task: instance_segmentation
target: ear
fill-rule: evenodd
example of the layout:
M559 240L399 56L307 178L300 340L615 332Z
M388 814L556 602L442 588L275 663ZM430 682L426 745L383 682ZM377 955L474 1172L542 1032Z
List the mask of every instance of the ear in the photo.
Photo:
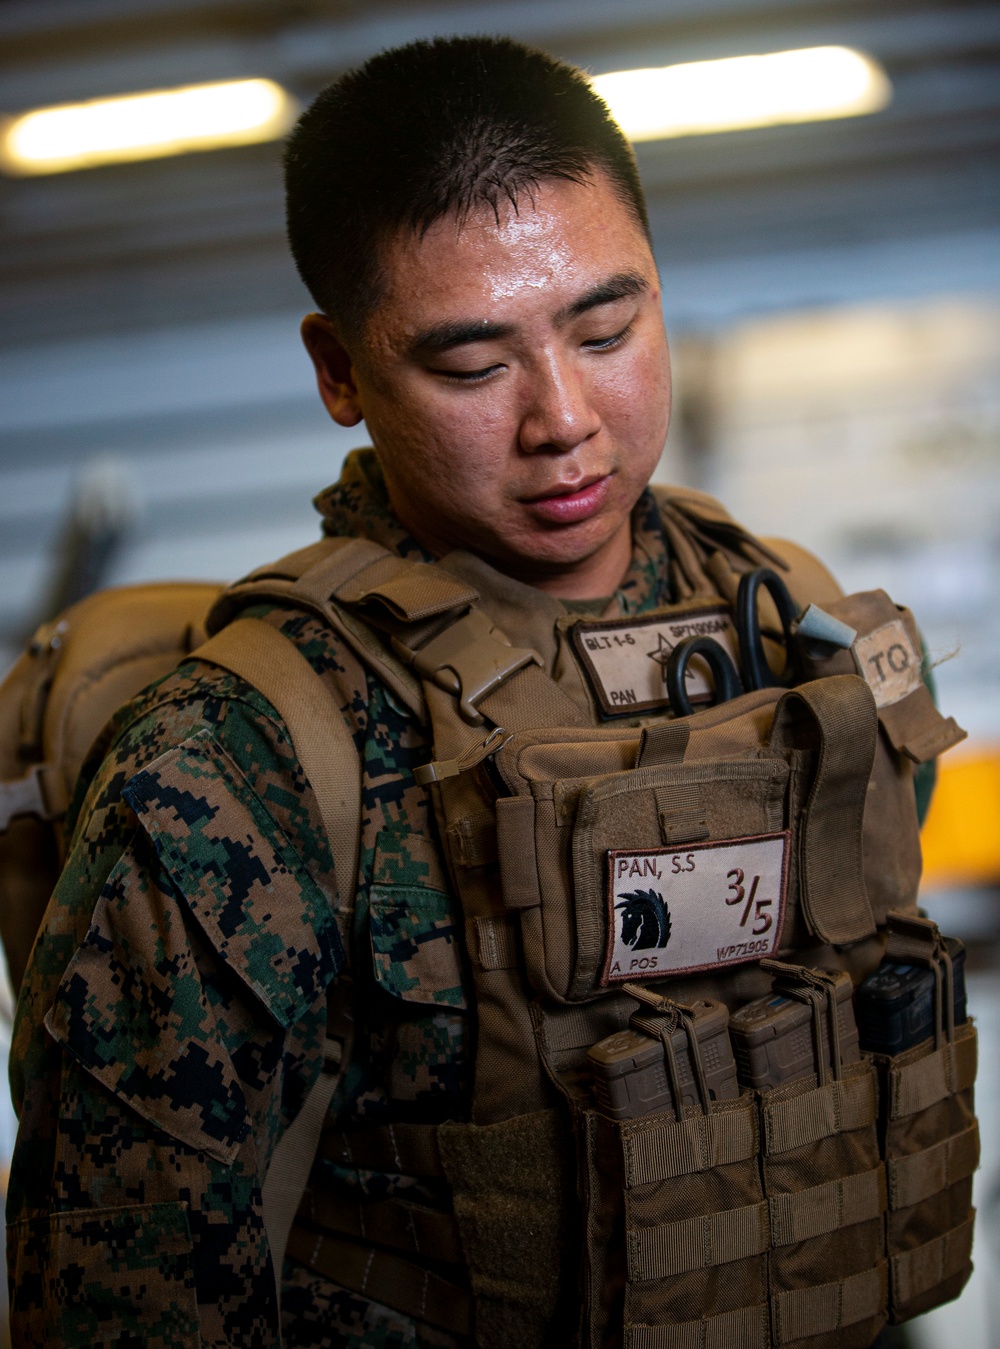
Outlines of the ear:
M311 313L304 318L301 325L301 337L315 368L320 397L333 420L345 427L356 426L364 417L355 380L352 359L336 335L328 318L320 313Z

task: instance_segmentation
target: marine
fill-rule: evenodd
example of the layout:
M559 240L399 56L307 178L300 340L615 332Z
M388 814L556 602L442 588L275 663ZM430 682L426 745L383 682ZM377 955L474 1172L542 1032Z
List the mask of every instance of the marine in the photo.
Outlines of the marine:
M577 726L606 725L607 690L569 647L575 620L627 624L680 602L730 604L724 580L705 578L702 556L792 568L809 601L836 602L837 583L806 553L760 545L712 502L648 487L668 430L671 382L661 294L635 162L626 141L578 71L505 39L449 39L383 53L321 94L290 137L286 157L289 234L297 264L319 307L301 326L327 412L343 427L365 422L374 447L349 455L339 481L316 499L325 540L364 542L369 589L352 597L350 570L337 578L335 613L270 594L267 566L230 602L295 645L334 699L362 767L357 875L339 875L315 793L276 708L245 679L196 657L122 708L93 749L67 821L68 855L24 980L15 1028L11 1078L20 1125L8 1200L8 1261L16 1345L423 1346L535 1343L542 1318L546 1344L573 1344L578 1331L568 1215L573 1163L559 1088L534 1061L497 1111L484 1107L484 1055L493 1043L482 972L515 970L504 924L475 916L459 892L457 856L507 885L516 850L498 849L495 824L453 831L441 809L441 778L451 773L435 725L452 676L418 662L435 638L416 606L386 615L385 585L431 563L497 625L493 648L516 649ZM506 1119L516 1124L490 1154L515 1211L539 1217L525 1259L547 1249L542 1275L508 1298L467 1255L479 1175L466 1157ZM343 1058L309 1184L280 1272L275 1272L263 1201L271 1160L322 1074L334 1025ZM466 748L497 749L484 710L498 684L486 682L462 707ZM618 726L640 728L642 708L610 691ZM517 1179L550 1153L557 1161L527 1195ZM669 947L670 919L659 919L656 948ZM433 1126L439 1155L418 1154ZM659 875L635 856L628 875ZM455 1176L472 1177L462 1208Z

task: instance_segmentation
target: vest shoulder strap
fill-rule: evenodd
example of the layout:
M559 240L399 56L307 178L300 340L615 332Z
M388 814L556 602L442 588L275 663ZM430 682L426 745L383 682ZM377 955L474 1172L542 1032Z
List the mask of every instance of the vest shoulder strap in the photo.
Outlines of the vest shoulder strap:
M477 606L478 591L437 564L401 558L371 539L326 538L255 571L223 592L208 617L208 631L217 632L253 603L270 602L304 608L317 614L421 721L427 720L431 684L456 701L464 727L483 725L483 714L510 730L525 724L522 710L533 724L579 724L581 709L551 681L537 652L514 646ZM760 540L738 524L716 500L691 488L653 488L668 542L673 588L681 599L705 593L733 601L741 572L761 563L781 568L800 603L822 603L842 593L830 573L807 550L783 541ZM456 754L467 748L468 735L462 732L447 749Z
M417 565L398 557L370 539L326 538L274 562L256 569L241 580L227 587L219 596L206 618L206 631L212 635L221 632L245 610L259 604L274 604L311 611L324 621L409 710L423 721L426 715L420 685L405 663L394 656L380 635L337 600L343 590L352 598L367 577L387 581Z
M651 490L656 501L670 550L669 565L673 591L681 599L707 593L719 593L719 579L716 573L720 566L738 574L755 566L766 565L789 571L788 565L782 556L736 521L720 503L706 494L688 488L653 486Z
M293 642L264 620L241 616L220 630L191 654L242 677L270 702L288 730L298 760L313 789L332 852L342 913L349 929L361 830L361 763L350 728L325 683ZM276 1145L262 1189L262 1208L279 1297L282 1264L294 1217L306 1187L324 1123L343 1066L349 1060L352 1023L349 1010L350 980L342 976L334 987L329 1003L324 1065L297 1116Z

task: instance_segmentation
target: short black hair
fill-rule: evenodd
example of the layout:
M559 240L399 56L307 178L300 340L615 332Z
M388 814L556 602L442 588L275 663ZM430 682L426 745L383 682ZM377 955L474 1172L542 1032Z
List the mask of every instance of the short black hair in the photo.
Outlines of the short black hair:
M596 170L604 171L649 239L646 205L632 148L581 70L508 38L463 37L417 42L380 53L323 90L299 120L286 143L285 166L288 236L302 281L343 338L359 334L381 294L380 249L402 229L425 232L434 221L453 212L460 221L485 204L498 213L505 200L514 204L546 178L583 182Z

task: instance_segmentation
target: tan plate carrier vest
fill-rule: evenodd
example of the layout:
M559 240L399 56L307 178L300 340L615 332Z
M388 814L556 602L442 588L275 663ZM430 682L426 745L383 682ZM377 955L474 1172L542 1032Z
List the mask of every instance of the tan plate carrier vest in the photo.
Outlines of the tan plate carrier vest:
M914 918L920 859L912 770L963 738L958 726L938 713L923 683L879 707L850 650L806 662L806 679L793 689L764 689L676 720L666 712L602 722L570 645L571 628L591 620L551 615L545 595L531 613L508 606L502 630L481 594L485 564L458 552L433 565L403 561L371 541L331 539L256 571L226 592L209 617L210 633L262 598L318 613L433 734L434 760L417 774L430 788L452 881L464 914L465 954L475 987L476 1054L471 1123L326 1131L320 1154L341 1164L447 1180L452 1211L389 1199L353 1208L322 1193L306 1194L288 1252L347 1287L487 1349L568 1345L662 1349L869 1346L881 1327L957 1295L971 1269L971 1177L979 1155L972 1101L975 1031L951 1025L899 1061L844 1063L787 1087L720 1100L616 1122L594 1109L585 1071L587 1048L628 1024L639 1003L611 980L614 910L608 905L609 856L650 857L762 839L783 840L781 942L767 953L802 966L849 969L856 983L880 963L890 925L894 950L935 962L942 948L933 925ZM875 644L887 635L920 652L914 620L879 591L837 599L824 572L793 549L759 543L702 495L674 492L661 504L676 602L656 614L680 617L705 600L733 602L740 574L761 563L783 567L797 603L817 602ZM734 1009L771 988L758 958L654 980L643 987L682 1002L711 995Z
M710 498L674 490L660 504L677 602L626 627L733 602L740 574L761 563L784 567L797 602L815 601L859 632L855 649L807 663L798 688L763 690L677 720L663 710L604 721L572 647L574 638L608 625L567 615L549 597L517 587L497 598L497 574L469 555L454 554L435 565L407 563L367 540L326 540L254 573L213 605L206 645L197 630L217 586L142 587L91 597L49 629L8 679L0 712L6 745L45 751L33 769L6 764L8 827L0 840L6 889L0 922L17 982L59 861L50 820L61 812L93 732L108 710L187 651L236 671L268 697L288 726L322 810L342 883L356 871L359 780L351 739L320 678L272 626L238 615L261 598L318 613L433 734L434 759L418 776L431 787L442 842L465 921L465 957L475 985L476 1058L471 1122L325 1130L319 1152L338 1165L409 1174L449 1193L446 1208L394 1199L353 1204L320 1189L306 1193L287 1246L294 1257L347 1287L485 1349L571 1345L662 1349L869 1345L887 1317L898 1322L957 1295L970 1272L972 1174L978 1161L974 1029L940 1016L934 1038L899 1056L821 1066L819 1077L720 1102L701 1089L698 1104L617 1122L595 1110L585 1069L587 1048L643 1015L643 1026L674 1025L684 1001L711 995L734 1009L771 986L759 959L667 978L640 967L628 992L614 983L615 925L609 859L687 858L763 839L782 855L780 940L767 955L866 976L884 952L932 967L946 991L950 968L935 926L913 916L920 864L911 770L962 738L918 682L876 699L858 674L860 650L920 649L912 617L879 592L843 598L813 559L784 543L775 552L736 526ZM278 1261L350 1035L348 980L332 996L327 1073L277 1150L265 1184L265 1218ZM776 898L769 892L756 909L765 932ZM814 1000L816 977L784 971ZM777 622L764 595L764 627Z

